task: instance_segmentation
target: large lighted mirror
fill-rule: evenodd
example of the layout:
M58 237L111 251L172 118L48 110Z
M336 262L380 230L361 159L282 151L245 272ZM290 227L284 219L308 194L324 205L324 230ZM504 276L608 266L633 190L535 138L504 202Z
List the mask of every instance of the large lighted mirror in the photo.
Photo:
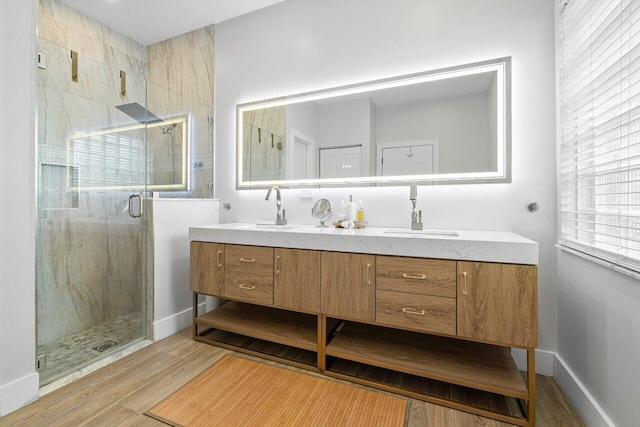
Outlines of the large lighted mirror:
M139 190L146 189L150 191L187 191L190 186L189 158L190 134L188 114L164 119L88 132L74 134L67 139L69 158L66 163L73 166L67 169L70 190L94 191L105 190Z
M303 186L369 185L415 181L426 183L487 182L507 182L510 178L510 58L499 59L297 95L237 105L237 188L256 188L273 185Z

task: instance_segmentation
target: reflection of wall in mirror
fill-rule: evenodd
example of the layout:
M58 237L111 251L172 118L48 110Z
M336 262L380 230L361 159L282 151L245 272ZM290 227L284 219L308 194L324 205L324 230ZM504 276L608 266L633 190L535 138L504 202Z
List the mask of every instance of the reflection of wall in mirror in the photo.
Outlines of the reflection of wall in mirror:
M490 132L488 108L489 99L486 92L457 96L379 107L376 112L376 135L378 144L399 141L405 141L436 138L440 140L439 173L451 173L489 170L488 159L491 155L487 141ZM496 146L495 137L492 145ZM495 146L492 153L495 157ZM495 124L495 114L493 119Z
M489 85L487 92L487 121L488 125L487 150L487 171L497 171L498 167L497 151L498 147L497 141L498 137L498 116L497 81L497 75L494 74Z

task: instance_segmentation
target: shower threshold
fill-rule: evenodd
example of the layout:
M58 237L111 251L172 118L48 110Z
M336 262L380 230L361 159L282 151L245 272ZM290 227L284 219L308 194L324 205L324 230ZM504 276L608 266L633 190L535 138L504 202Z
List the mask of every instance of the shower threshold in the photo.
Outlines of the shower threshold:
M40 386L42 387L57 381L62 378L75 375L79 372L84 372L88 367L98 363L105 365L104 360L111 360L112 355L117 354L135 344L145 340L142 333L142 313L134 312L46 344L38 347L38 355L46 354L46 369L40 372Z

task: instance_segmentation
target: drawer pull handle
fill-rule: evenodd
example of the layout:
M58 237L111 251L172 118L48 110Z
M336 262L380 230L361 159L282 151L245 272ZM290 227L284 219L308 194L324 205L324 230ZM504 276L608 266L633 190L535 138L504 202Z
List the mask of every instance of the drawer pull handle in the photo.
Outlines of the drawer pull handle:
M216 263L218 268L221 268L222 266L222 264L220 260L220 255L222 254L222 250L218 250L216 256Z
M367 264L366 282L367 284L371 284L370 274L371 264Z
M466 296L467 294L468 296L467 285L467 272L463 272L463 287L462 294Z
M418 311L413 309L407 308L402 308L402 312L408 314L424 316L425 314L425 310L422 310Z
M275 259L275 274L278 275L280 271L278 265L278 263L280 256L276 256Z
M404 273L402 275L403 278L412 279L424 280L426 279L426 275L412 275Z
M240 289L249 290L254 290L255 288L255 286L250 286L250 287L243 284L241 284L238 286Z
M251 259L245 259L242 257L238 260L241 262L252 263L256 261L256 259L255 258Z

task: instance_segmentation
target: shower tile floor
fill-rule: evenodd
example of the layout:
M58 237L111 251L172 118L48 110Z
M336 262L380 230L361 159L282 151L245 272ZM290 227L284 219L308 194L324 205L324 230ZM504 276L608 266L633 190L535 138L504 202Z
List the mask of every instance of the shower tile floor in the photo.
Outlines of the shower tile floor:
M114 353L120 351L129 344L144 338L142 332L142 312L134 312L77 333L43 345L38 347L38 355L46 354L46 369L40 372L40 386L48 384L72 372L82 368ZM93 348L109 340L117 342L117 344L101 353Z

